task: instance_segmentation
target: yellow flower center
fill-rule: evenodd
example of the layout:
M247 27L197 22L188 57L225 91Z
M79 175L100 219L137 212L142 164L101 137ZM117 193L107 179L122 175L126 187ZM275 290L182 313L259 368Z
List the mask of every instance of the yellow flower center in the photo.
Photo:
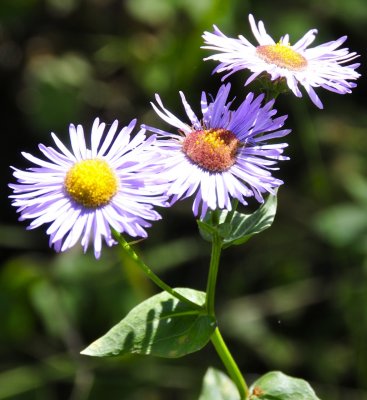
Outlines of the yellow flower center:
M261 45L256 48L256 52L259 57L265 61L270 64L274 64L280 67L286 68L293 71L299 71L304 70L307 66L307 60L302 55L295 51L288 45L278 43L273 45Z
M86 159L74 164L67 173L64 182L64 188L73 200L87 208L97 208L108 204L109 202L117 192L118 188L118 180L116 174L110 167L107 162L101 159Z
M239 140L236 137L231 131L224 129L211 129L207 130L193 131L184 139L182 150L194 163L212 172L219 172L227 170L229 168L235 163L237 150L240 144Z

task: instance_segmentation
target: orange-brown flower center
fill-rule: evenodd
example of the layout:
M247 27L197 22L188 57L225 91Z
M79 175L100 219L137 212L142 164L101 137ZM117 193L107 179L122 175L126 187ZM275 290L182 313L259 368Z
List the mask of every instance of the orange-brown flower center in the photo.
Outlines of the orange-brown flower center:
M225 129L211 129L207 130L193 131L184 140L182 148L183 152L195 163L208 171L217 172L225 171L235 163L237 151L240 143L234 133Z
M306 58L299 53L294 50L288 45L278 43L273 45L261 45L256 48L256 52L259 57L268 63L274 64L280 67L285 68L292 71L299 71L304 70L307 66L307 62Z

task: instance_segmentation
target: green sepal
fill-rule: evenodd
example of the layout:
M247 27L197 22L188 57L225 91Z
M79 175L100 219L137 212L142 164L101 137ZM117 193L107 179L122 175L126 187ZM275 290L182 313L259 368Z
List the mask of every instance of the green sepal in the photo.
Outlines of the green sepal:
M198 228L199 226L199 231L201 235L206 241L211 242L212 242L212 236L216 233L218 232L218 226L214 226L207 222L212 211L208 211L204 219L205 220L197 220Z
M316 400L320 400L316 395L314 391L307 381L301 379L288 376L281 372L277 371L272 371L257 379L250 388L249 400Z
M108 331L105 335L98 339L81 352L81 354L99 357L128 354L129 353L159 356L169 358L177 358L199 350L207 344L216 326L216 322L214 318L208 315L204 309L199 310L165 292L162 292L145 300L130 311L123 320ZM202 307L205 303L205 293L187 288L177 288L177 292Z
M211 242L214 234L216 234L222 239L222 248L227 248L233 245L239 245L248 241L252 236L265 230L271 226L275 217L277 206L277 196L270 194L265 201L256 211L251 214L246 214L235 211L222 210L208 211L204 219L197 221L201 235L204 239ZM215 218L212 217L215 212Z
M235 385L232 381L227 375L220 371L211 367L207 371L204 377L202 389L199 400L240 400L239 392Z

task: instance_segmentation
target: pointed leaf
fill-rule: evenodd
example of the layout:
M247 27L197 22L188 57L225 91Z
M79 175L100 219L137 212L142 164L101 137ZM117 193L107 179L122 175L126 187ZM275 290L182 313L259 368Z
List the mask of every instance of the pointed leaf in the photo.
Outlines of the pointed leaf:
M209 368L206 373L204 378L202 390L200 395L199 400L240 400L239 393L235 385L232 381L227 375L220 371L213 368Z
M198 228L199 226L199 231L203 239L209 242L213 241L212 240L212 236L217 232L217 226L214 226L206 222L206 217L203 221L201 220L197 220ZM211 211L207 212L210 213L211 213Z
M251 214L243 214L235 212L230 222L232 228L230 234L224 238L224 248L234 245L238 245L244 243L254 235L263 231L271 226L275 217L277 205L277 196L269 195L264 204Z
M198 310L172 296L166 292L162 292L142 302L129 312L123 320L104 335L82 351L82 354L99 357L131 353L140 354L147 354L170 358L176 358L199 350L206 345L216 326L215 318L209 316L203 311ZM195 303L203 305L205 301L205 293L191 289L178 288L178 292Z
M272 371L259 378L250 388L250 400L296 400L320 400L316 395L309 383L302 379L291 377L284 374L278 371Z
M219 214L218 225L213 225L212 220L212 213L219 210L209 211L203 221L197 221L202 236L205 240L212 241L212 236L214 232L222 238L223 248L226 248L232 245L239 245L244 243L254 235L259 233L270 227L273 223L276 212L277 204L277 196L270 194L264 203L252 214L245 214L237 212L231 212L227 210L221 210Z

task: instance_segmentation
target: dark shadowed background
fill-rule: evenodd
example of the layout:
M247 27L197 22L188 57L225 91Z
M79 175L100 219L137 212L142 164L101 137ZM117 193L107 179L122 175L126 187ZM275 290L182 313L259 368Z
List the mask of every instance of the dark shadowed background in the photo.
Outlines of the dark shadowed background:
M277 370L309 380L322 400L367 400L367 115L365 70L367 6L366 0L245 1L241 0L0 0L0 41L1 129L2 133L0 219L0 399L39 400L71 399L190 400L198 397L202 378L208 366L222 367L212 347L182 359L170 360L138 356L104 359L81 357L78 352L121 319L138 302L156 292L156 288L116 248L104 249L100 260L96 262L91 253L83 256L80 245L59 256L48 248L48 239L44 228L27 232L10 205L8 183L13 180L9 166L29 167L19 152L27 151L39 156L38 143L52 145L51 130L68 142L68 123L82 123L88 132L96 115L109 123L117 118L123 126L136 116L139 122L163 127L149 105L156 92L161 95L166 106L184 119L184 112L177 92L182 89L197 112L201 89L216 94L221 78L210 74L216 63L201 61L209 52L201 49L201 33L216 23L228 36L242 34L255 44L247 19L249 11L265 22L268 32L276 39L288 32L292 44L311 28L319 29L315 45L348 35L347 47L361 54L359 71L362 75L353 94L344 96L317 90L326 109L319 111L307 97L298 100L292 95L283 96L276 104L280 114L289 114L287 126L293 129L287 154L291 157L276 174L286 182L279 192L279 209L272 228L244 245L224 252L219 276L217 305L220 325L249 383L268 370ZM162 211L163 220L153 225L148 239L137 246L137 250L151 267L173 286L188 286L204 291L210 248L199 236L189 200ZM246 71L231 77L233 93L240 101L249 89L243 87Z

